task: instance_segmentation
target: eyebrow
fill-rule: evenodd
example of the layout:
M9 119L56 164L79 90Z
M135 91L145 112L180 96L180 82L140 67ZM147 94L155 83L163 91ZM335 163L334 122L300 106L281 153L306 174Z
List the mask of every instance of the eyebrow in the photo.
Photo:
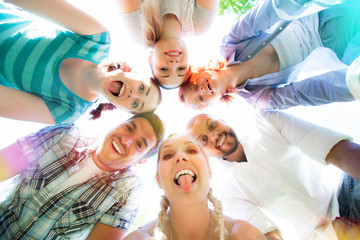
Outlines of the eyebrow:
M209 117L206 121L205 126L208 126L208 122L210 121ZM199 139L203 134L201 134L196 138L197 142Z
M142 110L144 106L144 102L142 102L142 104L138 111L141 111Z
M148 145L146 139L143 137L141 138L147 149Z
M183 144L186 145L193 144L195 143L191 141L187 141ZM172 146L168 144L168 145L163 146L162 149L171 147Z
M150 91L151 85L150 85L146 94L147 97Z

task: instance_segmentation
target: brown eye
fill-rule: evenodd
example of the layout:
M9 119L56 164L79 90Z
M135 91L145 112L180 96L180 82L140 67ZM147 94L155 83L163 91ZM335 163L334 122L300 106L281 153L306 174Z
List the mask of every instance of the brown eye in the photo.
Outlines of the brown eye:
M166 160L171 159L173 155L174 154L165 154L167 155L163 156L163 159Z
M198 153L197 152L197 150L193 149L191 149L187 151L187 153L194 154Z
M212 130L216 128L216 123L214 122L209 125L209 130Z
M202 145L206 145L208 141L208 140L207 136L202 136L200 140L200 142Z

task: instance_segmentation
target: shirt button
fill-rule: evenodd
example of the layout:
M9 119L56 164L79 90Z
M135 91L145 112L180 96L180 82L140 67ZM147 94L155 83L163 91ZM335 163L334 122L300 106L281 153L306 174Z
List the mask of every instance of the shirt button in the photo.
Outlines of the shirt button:
M248 58L251 58L251 55L248 55Z
M34 216L33 219L33 221L37 221L38 220L38 216Z
M265 45L267 43L263 42L262 45Z
M279 30L282 30L282 27L279 27Z

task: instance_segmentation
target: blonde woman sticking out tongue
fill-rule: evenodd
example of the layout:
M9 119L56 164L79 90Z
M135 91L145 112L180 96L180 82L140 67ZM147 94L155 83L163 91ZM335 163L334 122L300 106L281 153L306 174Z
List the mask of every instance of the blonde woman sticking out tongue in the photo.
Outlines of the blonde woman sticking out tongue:
M194 239L198 240L221 239L266 239L264 235L256 228L245 221L233 219L222 214L222 207L220 202L212 194L209 185L209 180L211 176L211 171L207 157L203 151L196 142L189 135L177 135L167 139L160 145L158 156L157 181L159 185L164 191L165 195L161 199L161 210L157 219L147 224L143 227L130 233L125 239L145 239L149 238L160 239ZM213 205L215 210L210 210L208 204L208 199Z

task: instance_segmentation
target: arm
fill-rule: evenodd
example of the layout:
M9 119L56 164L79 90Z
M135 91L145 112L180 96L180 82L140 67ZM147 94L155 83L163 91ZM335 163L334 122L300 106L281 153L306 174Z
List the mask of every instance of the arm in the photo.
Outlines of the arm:
M282 240L281 234L280 234L278 230L274 230L274 231L269 232L265 234L266 239L269 240Z
M42 123L51 124L56 124L50 112L45 103L39 96L23 91L10 88L0 85L0 95L3 100L4 101L0 101L0 116L4 117L18 120L38 122Z
M263 235L261 231L252 225L247 222L240 220L236 220L235 219L234 224L231 230L230 236L230 240L244 240L248 239L255 240L253 239L260 240L266 240L265 236Z
M330 150L330 151L328 155L326 157L326 162L334 165L346 172L353 177L360 181L360 145L356 143L347 140L343 140L339 142Z
M20 147L17 142L14 143L0 150L0 181L3 181L8 179L26 170L26 169L29 164L22 154L20 148Z
M107 239L108 240L117 240L122 239L125 235L127 231L111 226L99 222L97 223L96 223L94 227L91 231L87 238L87 240Z
M302 105L318 105L335 102L348 101L353 101L354 98L348 89L346 82L346 72L349 67L340 61L332 50L320 47L312 51L310 55L300 63L290 69L279 72L280 76L275 80L272 74L265 75L262 79L265 83L248 81L245 87L250 93L240 93L246 100L256 108L261 109L285 109L293 106Z
M218 10L220 0L197 0L196 2L199 4L204 8L208 10L213 12L217 12Z
M24 9L30 12L38 15L56 23L76 33L84 35L89 35L101 33L106 31L107 29L97 20L80 9L71 4L64 0L54 0L50 1L44 0L7 0L7 1Z
M133 231L127 235L124 239L125 240L141 240L146 239L150 237L151 237L151 232L154 232L154 229L157 222L157 220L153 220L145 225L145 226Z
M134 12L140 9L141 8L142 0L118 0L116 1L118 10L119 13L129 13Z
M311 123L282 112L274 111L266 111L261 113L261 114L271 125L275 127L284 138L293 145L298 147L303 153L309 156L313 159L323 164L328 164L330 163L336 165L344 171L355 175L354 178L359 177L359 164L356 163L359 155L360 147L356 144L349 142L351 138L345 135ZM352 158L347 159L350 155Z
M286 0L273 0L273 6L276 12L279 17L287 20L291 20L297 18L303 17L320 11L326 8L336 4L342 3L347 0L336 0L338 1L330 0L314 0L316 1L310 0L300 0L302 1L296 0L292 1Z

